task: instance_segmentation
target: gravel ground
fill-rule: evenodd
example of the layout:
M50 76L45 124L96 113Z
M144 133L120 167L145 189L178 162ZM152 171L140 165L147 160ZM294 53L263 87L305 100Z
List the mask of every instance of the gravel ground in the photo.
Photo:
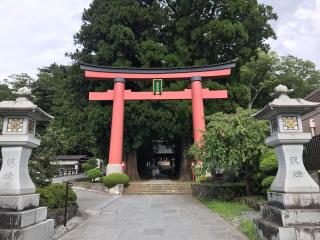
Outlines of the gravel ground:
M49 239L54 240L60 239L64 234L65 234L73 229L79 225L87 219L85 216L81 216L81 217L76 216L68 221L66 227L62 225L55 228L53 236Z

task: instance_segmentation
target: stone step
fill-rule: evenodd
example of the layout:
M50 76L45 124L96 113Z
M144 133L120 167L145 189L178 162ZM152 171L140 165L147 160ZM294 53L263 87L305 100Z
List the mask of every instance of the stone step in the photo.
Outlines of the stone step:
M11 211L6 211L0 212L0 229L1 229L21 228L25 227L38 223L45 220L47 216L47 208L45 207L41 207L33 209L22 211L13 212Z
M125 194L130 195L155 195L182 194L191 194L191 183L189 182L179 182L155 180L156 181L148 181L132 182L125 190Z
M263 205L265 206L261 206L261 208L262 218L280 225L281 226L286 226L290 227L310 225L315 226L320 226L320 221L319 223L320 215L320 209L283 209L277 208L273 206L267 205Z
M283 227L276 224L270 222L265 219L254 219L254 222L259 236L261 240L315 240L320 239L320 227L318 226L302 227L304 226L298 227Z
M46 220L38 223L24 228L10 229L0 229L0 239L3 240L48 240L52 236L54 229L54 220L52 219L48 219Z
M129 192L125 192L125 195L189 195L192 193L184 192L157 192L159 193L155 192Z

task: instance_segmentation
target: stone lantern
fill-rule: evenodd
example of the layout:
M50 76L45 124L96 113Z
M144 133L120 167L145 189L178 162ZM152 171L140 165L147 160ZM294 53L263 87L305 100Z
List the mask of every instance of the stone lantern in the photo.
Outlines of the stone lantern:
M262 239L299 240L320 239L320 198L319 187L306 170L303 163L303 145L311 140L311 133L303 133L301 115L311 111L320 106L320 103L310 102L303 99L297 99L289 98L288 94L293 91L282 85L275 87L275 93L271 94L275 99L254 115L255 118L269 120L270 124L271 136L266 138L266 144L275 149L278 161L278 172L271 186L271 190L268 194L268 205L261 207L262 219L254 219L258 234Z
M28 88L20 88L17 93L20 96L14 101L4 101L0 102L0 114L3 118L3 126L2 135L0 135L0 143L3 162L0 174L0 239L21 239L44 240L49 238L53 231L54 223L53 219L47 219L47 208L43 207L39 207L39 194L35 194L35 187L29 175L28 167L28 163L32 150L40 145L40 140L35 137L35 129L38 121L50 121L53 117L46 113L40 108L25 98L32 93Z

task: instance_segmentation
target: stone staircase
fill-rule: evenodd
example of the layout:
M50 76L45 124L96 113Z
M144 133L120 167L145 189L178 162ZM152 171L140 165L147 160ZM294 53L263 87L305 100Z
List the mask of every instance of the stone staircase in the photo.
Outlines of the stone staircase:
M168 180L151 180L149 181L142 181L130 182L130 185L126 188L125 189L125 195L160 195L181 194L191 194L191 182L183 182Z

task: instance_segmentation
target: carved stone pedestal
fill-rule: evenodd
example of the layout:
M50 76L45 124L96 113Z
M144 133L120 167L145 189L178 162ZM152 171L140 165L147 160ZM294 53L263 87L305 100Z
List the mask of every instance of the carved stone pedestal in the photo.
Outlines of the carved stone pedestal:
M282 193L270 192L268 195L268 205L267 205L261 207L262 219L254 219L257 231L262 240L311 240L320 239L320 193Z
M53 232L54 228L54 219L47 219L47 207L39 207L39 194L26 194L28 195L8 196L0 196L0 240L45 240L49 239Z

